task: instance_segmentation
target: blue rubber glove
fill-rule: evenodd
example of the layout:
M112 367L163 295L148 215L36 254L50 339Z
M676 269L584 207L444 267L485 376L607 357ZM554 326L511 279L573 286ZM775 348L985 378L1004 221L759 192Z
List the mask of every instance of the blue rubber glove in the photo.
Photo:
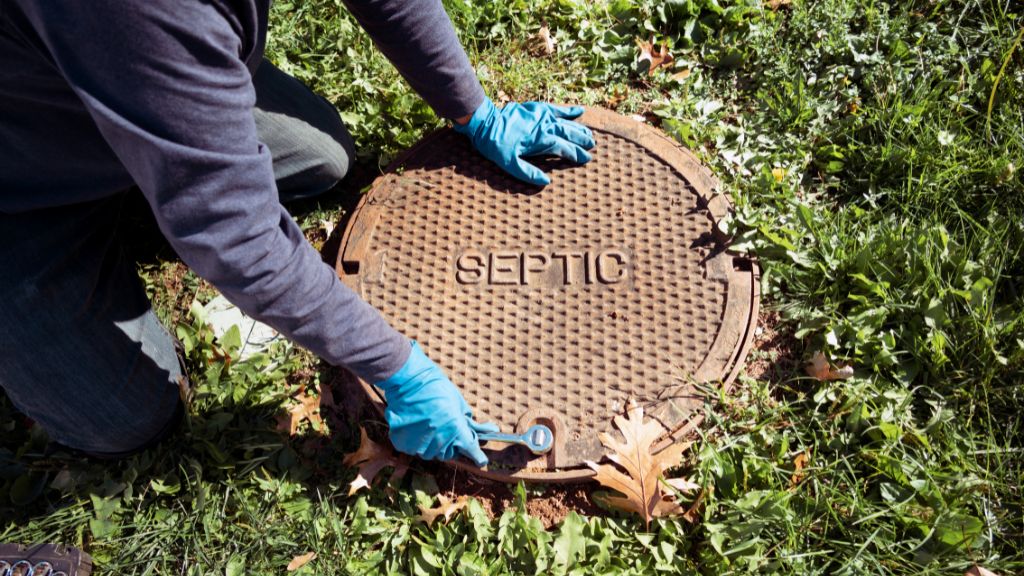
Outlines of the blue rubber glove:
M480 447L477 432L498 432L498 427L493 424L479 424L472 419L472 411L459 391L438 365L431 361L414 340L408 360L393 376L375 385L383 389L387 405L384 415L390 427L389 436L396 450L425 459L451 460L461 453L480 467L487 465L488 459Z
M476 150L513 176L528 183L544 186L550 183L550 178L541 170L524 160L523 156L555 155L580 164L588 162L592 157L585 151L596 145L590 129L571 120L583 114L583 108L578 106L561 107L545 103L531 102L522 104L510 103L500 109L496 108L491 100L485 99L465 125L454 124L454 130L469 137Z

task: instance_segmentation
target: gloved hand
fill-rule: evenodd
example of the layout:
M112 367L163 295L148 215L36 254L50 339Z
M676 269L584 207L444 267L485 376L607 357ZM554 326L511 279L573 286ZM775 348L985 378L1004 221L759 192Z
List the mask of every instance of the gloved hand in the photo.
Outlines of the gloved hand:
M459 391L438 365L431 361L414 340L409 359L393 376L375 384L383 390L387 404L385 416L390 428L389 435L393 445L400 451L426 459L451 460L458 454L464 455L483 468L489 461L480 447L477 432L498 432L498 427L493 424L479 424L472 419L472 411Z
M498 110L490 99L485 99L465 125L454 123L454 130L469 137L476 150L515 177L529 183L542 186L550 183L550 178L535 166L525 161L522 157L552 154L580 164L587 162L592 158L586 151L595 145L592 132L586 127L571 120L583 114L583 108L578 106L560 107L545 103L531 102L522 104L510 103Z

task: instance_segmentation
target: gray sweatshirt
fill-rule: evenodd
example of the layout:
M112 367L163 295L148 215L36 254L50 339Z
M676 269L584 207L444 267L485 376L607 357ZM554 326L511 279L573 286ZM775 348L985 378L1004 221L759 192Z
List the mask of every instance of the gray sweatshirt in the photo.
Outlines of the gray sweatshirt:
M255 100L251 77L263 57L270 0L0 0L0 212L13 213L98 199L137 185L146 197L161 230L185 263L251 316L266 323L333 364L344 366L373 383L388 377L405 363L410 349L408 339L393 330L376 311L343 285L310 245L278 199L269 151L257 138L252 111ZM440 0L346 0L348 7L395 66L441 117L455 118L472 113L485 97Z

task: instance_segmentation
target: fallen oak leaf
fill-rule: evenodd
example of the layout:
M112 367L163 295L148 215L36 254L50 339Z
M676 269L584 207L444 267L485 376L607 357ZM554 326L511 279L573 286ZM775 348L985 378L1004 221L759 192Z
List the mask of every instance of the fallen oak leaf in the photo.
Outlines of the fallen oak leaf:
M615 416L614 422L624 438L621 442L607 432L599 435L600 442L613 453L605 455L615 465L586 461L587 465L596 472L595 479L602 485L624 495L620 496L609 495L602 498L608 506L635 513L643 517L647 526L654 517L685 513L682 507L672 499L674 494L663 489L662 484L665 471L678 464L684 452L689 448L689 444L673 444L657 453L653 453L653 446L666 431L658 421L644 421L643 407L630 400L627 410L627 417ZM674 485L691 488L684 479L673 479Z
M674 56L668 52L667 45L662 44L659 50L655 51L654 37L649 42L636 39L636 43L640 50L640 54L637 60L638 65L646 61L650 64L647 70L648 77L652 75L660 67L670 65L674 60Z
M701 486L685 478L673 478L667 479L664 481L679 492L690 492L701 489Z
M812 357L807 366L806 370L808 375L820 381L842 380L851 378L854 374L854 369L850 366L845 366L833 367L825 356L823 352L817 351Z
M358 467L357 477L350 483L349 496L364 488L368 488L374 481L378 474L386 467L392 467L391 483L399 482L409 470L409 460L407 456L396 453L391 446L378 443L370 439L365 429L361 427L361 438L360 445L355 452L345 454L343 461L344 466Z
M438 517L443 516L446 524L450 520L453 515L468 504L468 496L462 495L454 500L450 499L442 494L438 494L438 506L433 508L421 505L418 506L420 513L416 520L424 522L430 527Z
M370 487L370 481L360 472L354 480L350 483L350 487L348 495L350 496L356 492L361 489Z
M316 552L311 552L294 557L287 566L287 571L291 572L299 569L317 557Z
M691 515L695 507L703 497L703 491L698 499L687 509L683 507L683 503L681 503L672 498L672 494L668 493L656 504L653 515L654 517L677 516L682 516L692 523ZM677 492L682 493L686 493L702 489L699 485L685 478L673 478L669 479L663 479L663 482L671 487Z
M288 432L290 436L295 436L302 421L308 420L315 430L322 432L324 428L322 417L320 413L321 405L331 405L331 394L326 386L322 386L319 396L311 396L305 393L304 387L300 388L298 398L299 403L289 408L287 412L278 416L277 423L277 431Z

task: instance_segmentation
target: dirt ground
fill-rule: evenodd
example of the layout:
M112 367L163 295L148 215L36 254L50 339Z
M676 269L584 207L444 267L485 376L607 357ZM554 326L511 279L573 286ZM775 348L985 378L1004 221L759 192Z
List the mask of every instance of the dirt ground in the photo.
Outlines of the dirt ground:
M596 515L604 512L591 499L590 493L599 487L594 482L582 483L583 484L533 486L528 489L527 508L529 514L539 519L547 529L557 524L573 510L582 515ZM443 493L450 497L471 496L477 499L491 516L499 516L504 510L515 506L514 485L480 478L468 473L440 464L433 464L431 468L439 487Z
M777 312L762 309L755 332L754 345L748 357L744 372L751 378L777 383L799 371L801 361L798 343L791 333L782 329L781 320Z

